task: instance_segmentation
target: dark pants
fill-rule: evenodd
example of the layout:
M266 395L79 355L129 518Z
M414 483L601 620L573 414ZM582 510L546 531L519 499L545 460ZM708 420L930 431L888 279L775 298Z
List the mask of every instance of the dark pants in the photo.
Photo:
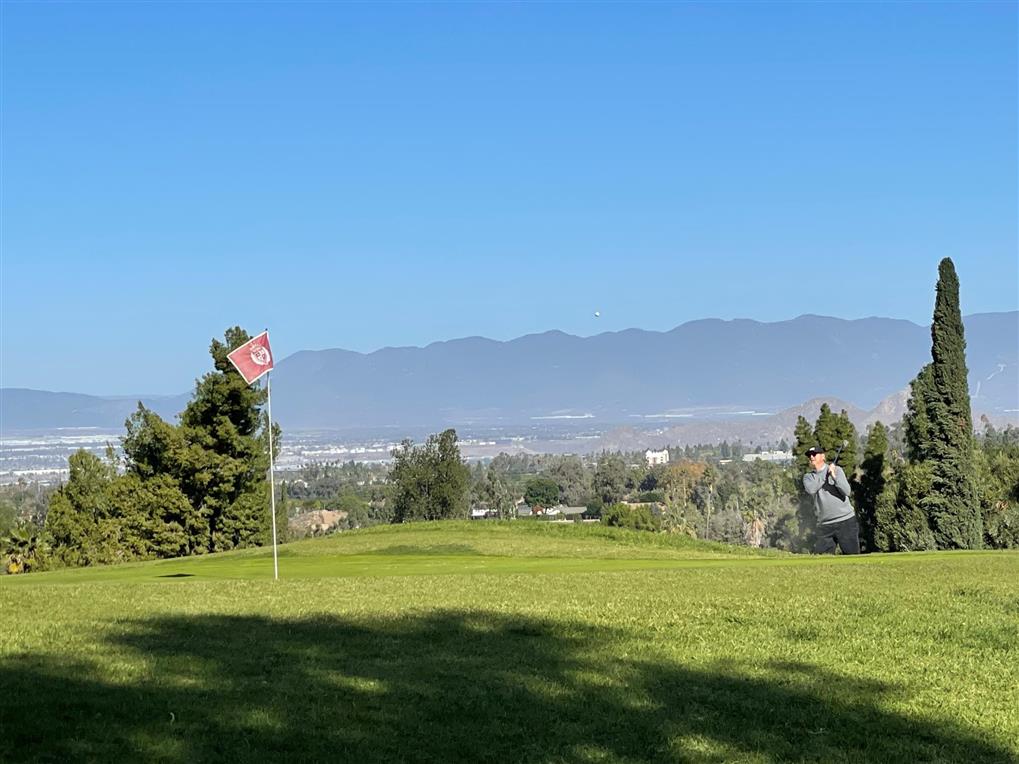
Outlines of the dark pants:
M818 554L833 554L837 545L843 554L860 554L859 529L857 519L853 516L843 521L825 524L818 524L817 529L817 539L814 551Z

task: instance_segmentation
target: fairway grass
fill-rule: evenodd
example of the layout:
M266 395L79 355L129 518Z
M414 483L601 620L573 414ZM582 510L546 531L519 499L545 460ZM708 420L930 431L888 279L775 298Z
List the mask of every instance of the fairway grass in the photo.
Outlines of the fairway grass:
M823 558L768 554L656 534L520 522L425 524L374 529L283 546L280 582L273 582L270 550L0 579L0 761L534 761L837 761L1019 761L1019 553L983 552Z

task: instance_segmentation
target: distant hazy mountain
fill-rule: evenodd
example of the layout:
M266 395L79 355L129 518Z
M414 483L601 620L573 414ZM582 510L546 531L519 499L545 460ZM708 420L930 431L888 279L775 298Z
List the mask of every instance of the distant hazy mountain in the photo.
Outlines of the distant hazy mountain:
M436 427L471 423L514 424L558 418L591 416L598 423L650 424L708 408L750 409L770 414L821 396L839 398L867 410L900 393L930 356L930 328L902 320L879 318L851 320L807 315L785 322L699 320L663 333L633 329L583 338L553 331L502 342L475 337L431 344L423 348L388 348L366 354L342 350L300 351L282 360L273 375L273 413L286 430L395 426ZM975 411L995 414L1019 409L1019 312L968 315L965 319L968 363ZM136 401L4 388L0 393L0 413L3 429L82 426L120 427ZM144 401L168 418L183 409L188 394Z
M387 348L366 355L342 350L302 351L282 361L273 377L274 408L285 428L319 428L391 424L436 426L442 424L524 422L546 417L593 416L600 422L654 421L657 415L689 412L707 407L733 407L774 412L821 395L837 397L868 410L905 387L930 356L930 329L902 320L871 318L853 321L817 316L805 316L782 322L701 320L684 324L668 332L633 330L581 338L554 331L501 342L474 337L435 344L422 348ZM965 318L971 386L977 409L995 412L1019 407L1019 312L973 315Z
M129 415L136 410L139 399L169 421L173 421L176 414L183 410L191 396L187 394L175 396L123 397L103 397L61 392L52 392L15 388L2 388L0 392L0 431L87 427L104 428L121 428Z

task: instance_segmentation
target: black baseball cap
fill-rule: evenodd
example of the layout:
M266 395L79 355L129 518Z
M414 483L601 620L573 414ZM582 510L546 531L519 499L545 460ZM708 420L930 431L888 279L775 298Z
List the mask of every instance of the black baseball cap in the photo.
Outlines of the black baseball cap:
M825 449L819 446L815 446L810 448L806 451L806 457L812 457L816 455L825 453Z

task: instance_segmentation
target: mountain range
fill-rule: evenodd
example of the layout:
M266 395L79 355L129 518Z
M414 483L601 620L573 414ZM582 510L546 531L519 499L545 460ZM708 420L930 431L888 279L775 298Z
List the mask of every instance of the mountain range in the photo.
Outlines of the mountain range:
M461 425L511 425L587 418L600 425L675 423L709 412L742 411L768 415L823 397L847 401L863 410L904 400L904 389L930 356L930 329L908 321L884 318L843 319L805 314L793 320L766 323L743 319L691 321L665 332L631 329L583 338L552 330L503 342L477 337L362 353L338 349L297 352L280 360L273 374L273 414L285 430L336 430L371 427L440 427ZM1012 419L1019 410L1019 312L973 314L964 318L973 412ZM67 427L120 427L139 399L7 388L0 390L0 427L3 431ZM139 397L145 404L170 420L186 405L190 392L175 396Z

